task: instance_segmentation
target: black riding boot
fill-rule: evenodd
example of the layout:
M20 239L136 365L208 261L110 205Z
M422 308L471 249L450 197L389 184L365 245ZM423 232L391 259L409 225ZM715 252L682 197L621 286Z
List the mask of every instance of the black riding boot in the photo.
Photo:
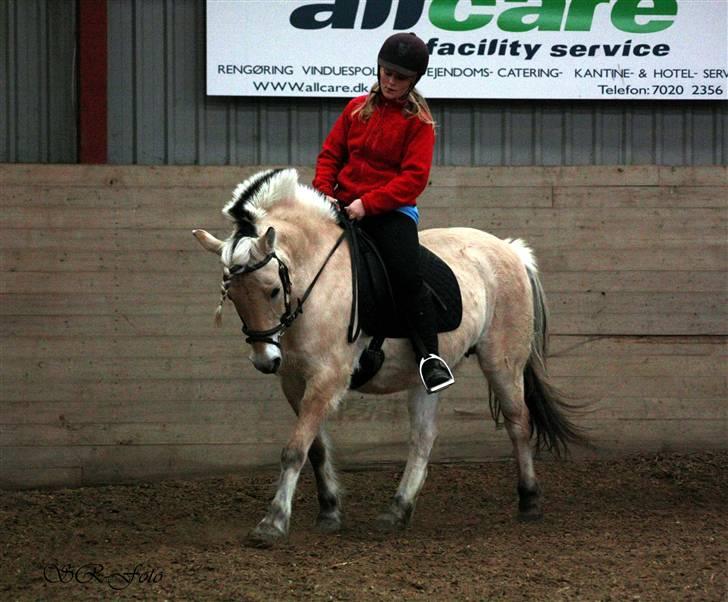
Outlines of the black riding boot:
M423 286L419 295L416 296L410 311L410 336L414 350L418 360L420 377L428 393L432 393L442 390L455 382L451 371L444 360L438 354L438 341L435 310L430 290Z

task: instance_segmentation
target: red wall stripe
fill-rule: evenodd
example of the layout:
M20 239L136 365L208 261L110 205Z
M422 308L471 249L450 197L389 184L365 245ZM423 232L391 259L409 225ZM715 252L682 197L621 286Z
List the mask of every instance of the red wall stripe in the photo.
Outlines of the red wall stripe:
M107 163L107 157L107 27L107 0L79 0L79 27L78 31L79 43L79 163Z

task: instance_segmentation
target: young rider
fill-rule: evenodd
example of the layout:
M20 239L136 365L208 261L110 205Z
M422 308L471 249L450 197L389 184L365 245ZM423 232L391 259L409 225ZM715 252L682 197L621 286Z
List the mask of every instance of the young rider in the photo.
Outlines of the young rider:
M429 60L429 52L424 42L413 33L397 33L385 41L378 55L378 81L367 95L351 100L332 128L318 156L313 187L341 203L350 219L359 220L361 227L375 242L388 270L397 305L408 319L413 347L419 361L420 375L429 394L454 383L451 370L439 355L434 308L431 294L424 284L419 265L418 212L416 201L427 185L432 161L435 136L435 122L424 98L414 86L425 73Z

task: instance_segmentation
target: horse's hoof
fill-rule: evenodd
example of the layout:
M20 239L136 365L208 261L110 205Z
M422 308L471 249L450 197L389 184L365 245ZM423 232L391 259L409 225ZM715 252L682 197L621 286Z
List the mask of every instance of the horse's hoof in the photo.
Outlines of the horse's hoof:
M541 507L541 491L537 484L531 488L527 488L519 484L517 489L519 497L518 511L518 518L519 522L538 522L543 519L543 515Z
M281 541L287 536L287 535L270 523L261 523L247 535L244 542L246 546L258 548L269 548Z
M320 532L325 533L336 533L340 531L341 527L341 521L338 517L330 516L318 516L316 523L316 527Z
M391 512L384 512L377 517L374 524L377 529L382 532L388 533L406 530L407 524L405 520Z
M543 520L543 513L540 508L533 508L528 510L520 511L519 512L517 517L519 522L528 523L539 522Z

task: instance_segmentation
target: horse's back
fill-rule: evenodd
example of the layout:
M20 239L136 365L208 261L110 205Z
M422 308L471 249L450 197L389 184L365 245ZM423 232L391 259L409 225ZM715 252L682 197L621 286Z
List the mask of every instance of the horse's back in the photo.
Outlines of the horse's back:
M492 234L482 230L466 227L449 227L445 228L433 228L420 231L420 238L422 243L429 247L430 243L440 246L445 243L458 247L471 246L496 249L508 244L506 241Z
M487 343L492 335L510 345L514 336L529 335L522 341L515 341L520 360L526 361L531 329L526 326L532 318L530 285L524 265L513 245L491 234L476 229L459 227L422 230L419 241L448 264L457 278L462 298L462 321L457 329L439 334L440 354L452 366L458 365L466 352L482 344L483 348L502 349L497 345ZM412 367L413 359L409 344L402 339L386 339L384 347L388 359L379 373L359 391L366 393L388 393L419 385ZM499 332L504 332L504 321L516 326L512 333L500 337ZM401 361L390 361L397 357Z
M476 268L484 276L491 277L494 271L502 272L503 270L512 271L519 278L525 276L525 266L529 260L533 261L529 251L522 242L514 244L482 230L463 227L439 228L423 230L420 234L421 243L442 258L457 273L463 269Z
M457 277L463 297L463 334L470 339L472 344L481 337L486 337L496 329L496 338L506 332L511 345L516 345L510 339L531 331L529 326L533 319L532 292L526 265L535 266L531 252L522 241L504 240L486 232L475 229L458 227L427 230L421 232L421 242L448 263ZM530 344L530 339L519 342L518 348L527 349Z

